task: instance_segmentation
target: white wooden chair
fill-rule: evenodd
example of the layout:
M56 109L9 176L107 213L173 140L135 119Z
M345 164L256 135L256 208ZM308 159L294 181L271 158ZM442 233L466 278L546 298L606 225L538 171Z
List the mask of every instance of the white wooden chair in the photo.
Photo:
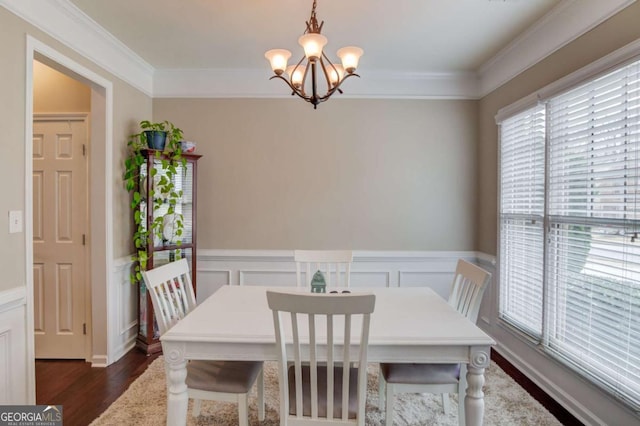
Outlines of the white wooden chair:
M386 402L385 425L391 426L393 418L393 399L395 393L441 393L444 413L449 414L449 393L458 393L458 409L459 425L465 426L464 400L466 389L466 364L402 364L382 363L380 367L379 384L379 398L381 408ZM463 260L459 260L457 266L448 301L457 310L475 324L478 316L483 294L491 278L491 274L475 265Z
M280 426L356 425L364 426L367 374L366 370L370 317L375 305L375 294L353 294L283 293L267 291L268 305L273 312L278 357L280 398ZM352 359L364 368L344 368L343 365L350 365Z
M296 263L296 270L297 286L300 287L310 286L311 279L316 271L321 270L325 276L327 288L334 287L341 287L348 288L350 285L350 275L351 265L353 258L352 251L348 250L294 250L294 260ZM305 275L303 280L302 276L303 272Z
M239 426L248 426L248 394L257 379L258 409L259 420L264 420L265 414L264 407L263 362L191 360L188 365L186 382L189 397L194 399L193 416L196 417L200 414L201 400L212 400L234 402L238 402ZM142 273L144 281L151 298L156 318L161 335L185 316L196 306L196 300L190 277L188 264L186 259L181 259Z

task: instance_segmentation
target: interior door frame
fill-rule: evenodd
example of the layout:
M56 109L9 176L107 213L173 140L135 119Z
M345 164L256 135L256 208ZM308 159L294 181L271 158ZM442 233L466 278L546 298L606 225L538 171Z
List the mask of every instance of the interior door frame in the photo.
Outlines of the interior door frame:
M92 330L87 359L94 364L107 366L111 358L112 336L110 329L116 322L110 304L111 296L111 272L113 268L113 207L113 83L27 33L26 39L25 114L25 201L25 219L24 223L25 252L26 302L27 395L30 403L35 405L35 371L33 265L33 157L33 61L37 60L91 87L91 117L90 144L93 148L89 168L95 178L89 176L89 215L90 231L89 248L91 312L87 326Z

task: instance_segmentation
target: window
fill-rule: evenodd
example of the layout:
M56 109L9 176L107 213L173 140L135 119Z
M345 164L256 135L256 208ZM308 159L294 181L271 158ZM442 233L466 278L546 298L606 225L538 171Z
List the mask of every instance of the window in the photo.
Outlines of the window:
M500 278L510 284L501 286L500 303L500 314L508 321L537 337L541 337L542 323L543 242L545 165L545 124L544 107L538 106L504 121L501 127L501 186L500 231L501 235L500 258Z
M538 341L543 349L636 408L640 405L640 60L543 100L537 104L502 120L500 124L500 300L499 309L501 318Z

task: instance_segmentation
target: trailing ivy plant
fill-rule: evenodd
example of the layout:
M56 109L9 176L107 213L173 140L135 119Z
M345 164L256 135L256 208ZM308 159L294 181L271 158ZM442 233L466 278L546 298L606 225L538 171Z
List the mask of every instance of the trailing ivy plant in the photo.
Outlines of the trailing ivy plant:
M135 227L133 238L135 252L131 258L136 263L130 280L134 283L140 282L142 278L141 272L147 269L147 264L149 257L149 248L153 245L156 238L163 241L163 245L168 243L163 234L165 227L165 217L169 217L173 237L178 239L170 243L180 247L184 228L183 215L176 212L176 208L182 197L182 190L177 190L175 186L176 177L180 170L186 173L186 159L182 157L181 144L183 137L183 131L167 121L155 123L146 120L140 122L141 131L130 136L128 143L129 152L125 162L124 180L126 189L132 194L131 206ZM145 132L149 130L167 132L167 139L164 151L155 150L149 150ZM152 151L160 167L156 166L147 171L147 175L141 174L142 168L146 161L146 155L147 151ZM153 208L153 219L148 230L146 220L146 209ZM150 179L149 191L147 195L146 179ZM165 207L167 212L160 213Z

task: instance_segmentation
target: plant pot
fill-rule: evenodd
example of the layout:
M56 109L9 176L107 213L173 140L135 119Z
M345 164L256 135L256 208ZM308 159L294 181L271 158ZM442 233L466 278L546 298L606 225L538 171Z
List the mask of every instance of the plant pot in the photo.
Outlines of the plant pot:
M145 135L147 139L147 144L149 148L159 150L164 150L166 142L167 135L167 131L144 131Z

